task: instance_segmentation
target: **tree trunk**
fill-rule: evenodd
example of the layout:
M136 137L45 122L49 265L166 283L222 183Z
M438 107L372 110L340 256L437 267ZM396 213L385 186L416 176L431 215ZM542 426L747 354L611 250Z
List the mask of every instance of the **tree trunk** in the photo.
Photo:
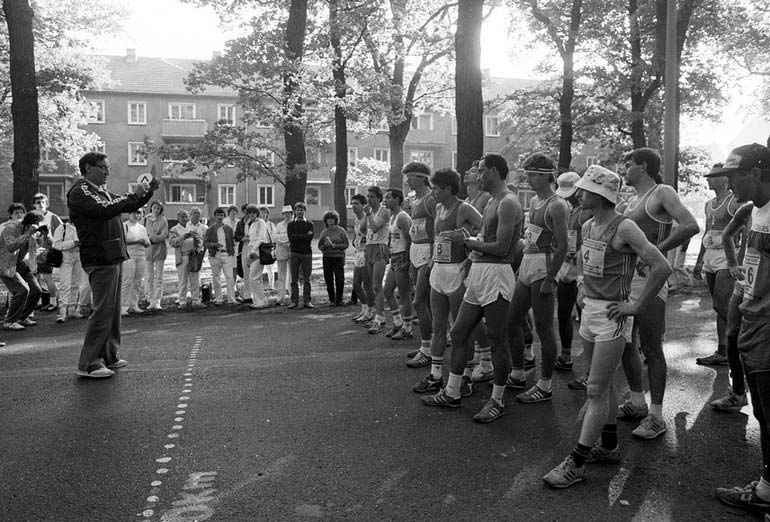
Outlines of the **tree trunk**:
M9 39L10 73L12 101L11 110L13 122L14 144L14 158L11 166L13 173L13 200L31 206L34 194L38 191L39 143L39 128L38 97L35 66L33 24L34 13L27 0L3 0L3 9L8 28Z
M339 225L345 229L347 225L347 205L345 199L345 192L347 180L348 164L347 123L347 115L344 107L346 92L346 73L341 49L339 17L337 0L330 0L329 4L330 12L330 40L334 54L332 74L334 81L336 103L334 111L335 127L335 169L333 189L334 207L340 216Z
M455 38L456 63L455 76L456 99L455 108L457 127L457 171L462 173L469 169L473 161L479 159L484 152L482 77L480 64L481 48L480 40L484 0L459 0L457 26ZM466 191L463 183L461 196L465 195Z
M408 121L406 120L397 125L389 125L389 132L390 160L390 166L389 187L403 189L403 177L402 170L405 163L404 150L405 141L411 126L411 115Z
M564 48L563 65L562 94L560 100L560 120L561 124L560 147L558 166L561 170L569 170L571 165L571 146L573 141L574 131L572 111L572 106L574 99L574 55L577 37L581 21L582 5L582 0L573 0L571 8L570 21L570 31Z
M638 12L638 5L637 0L629 0L628 5L628 9L630 36L631 64L631 72L630 76L631 84L631 135L634 149L646 147L646 139L644 123L644 110L646 104L643 97L642 86L642 75L643 69L641 37L639 33Z
M284 75L283 82L283 108L285 121L283 127L284 141L286 152L286 170L284 204L292 205L299 201L304 201L307 181L307 166L304 135L301 125L297 121L301 119L303 113L302 100L295 96L299 86L296 74L303 56L307 19L308 0L291 0L285 38L285 46L286 58L294 63Z

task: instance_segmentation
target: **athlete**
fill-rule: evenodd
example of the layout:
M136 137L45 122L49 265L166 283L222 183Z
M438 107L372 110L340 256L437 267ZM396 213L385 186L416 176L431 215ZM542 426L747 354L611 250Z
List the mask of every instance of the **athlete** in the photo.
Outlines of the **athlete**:
M358 295L361 302L361 311L352 320L357 323L371 322L374 318L374 295L370 275L366 267L365 251L366 243L366 219L364 213L364 208L367 203L366 197L361 194L354 194L351 199L351 206L355 216L353 245L355 249L353 277L353 290Z
M585 462L620 462L620 453L617 447L617 423L615 416L617 401L613 377L621 361L625 344L631 340L631 318L651 302L672 271L663 254L650 243L635 223L615 210L622 182L618 175L598 165L591 165L578 182L581 206L592 212L593 217L583 225L581 253L583 309L580 331L585 351L592 354L587 387L587 406L578 442L572 453L558 466L543 477L544 482L555 488L564 488L585 479ZM638 299L630 299L632 279L637 256L651 269ZM601 435L600 443L595 443Z
M483 189L491 194L491 198L485 208L480 234L477 239L464 239L465 247L471 251L471 266L466 282L467 287L451 333L452 340L451 367L446 386L436 394L421 398L425 405L457 408L461 405L461 392L462 378L472 351L469 341L472 332L482 318L486 319L488 335L491 345L494 368L494 377L492 395L480 412L473 417L476 422L491 422L505 414L503 396L510 367L510 352L506 336L508 317L507 313L514 291L515 279L511 265L517 238L521 235L523 212L518 199L506 186L506 179L509 171L507 163L503 157L495 154L487 154L481 160L479 166Z
M511 307L508 332L513 361L513 369L507 384L513 388L524 388L526 384L524 363L525 343L522 328L531 307L533 311L535 328L541 343L541 374L536 384L528 390L515 396L518 402L533 403L552 400L552 375L558 351L553 323L556 285L556 277L565 259L568 249L568 227L569 211L567 203L552 190L556 168L555 162L545 154L535 153L524 160L522 167L526 173L529 183L536 193L530 204L529 221L525 234L525 244Z
M368 189L367 196L367 204L364 208L366 224L366 242L365 255L366 267L372 282L372 290L375 296L374 305L374 318L370 323L366 323L369 333L374 334L379 333L384 327L385 322L383 315L384 308L383 279L388 259L388 248L390 211L382 205L383 195L382 191L378 186L373 186Z
M726 350L726 328L729 302L735 282L730 272L722 243L722 233L740 206L727 187L728 182L725 176L707 177L709 189L714 191L716 197L707 202L704 209L706 218L705 229L699 254L692 275L697 279L702 279L703 272L713 301L712 306L717 315L716 321L718 342L717 350L714 354L696 359L696 364L707 365L728 365ZM716 163L711 172L723 168L722 163Z
M668 430L662 412L666 381L667 367L662 344L665 327L665 317L667 294L667 285L663 285L656 297L635 316L634 323L646 361L650 392L650 409L645 401L642 377L642 363L639 351L633 343L628 343L624 349L623 365L632 397L619 408L618 418L628 420L643 419L632 433L636 438L649 440L657 438ZM625 156L625 181L636 190L637 195L630 200L625 212L640 228L648 240L664 254L680 245L700 231L695 219L688 209L683 205L674 188L663 184L660 172L661 157L655 150L640 147ZM632 283L632 299L638 299L639 293L645 285L644 276L647 268L641 263Z
M387 272L383 289L383 295L390 308L393 324L392 328L386 335L391 338L402 339L411 339L413 335L411 329L411 285L409 277L409 269L410 265L409 256L411 239L409 233L412 223L408 213L402 209L405 194L399 189L391 188L386 191L384 199L384 206L390 211L389 232L389 252L390 264ZM399 295L397 300L393 292L397 287Z
M722 169L712 172L708 176L728 176L729 186L739 203L752 201L754 206L747 229L746 246L742 269L735 275L743 282L744 296L739 309L743 315L738 342L738 346L751 398L753 413L759 425L762 460L762 474L759 480L749 483L746 487L720 488L716 490L717 498L725 504L742 508L758 513L770 513L770 149L757 143L732 149Z

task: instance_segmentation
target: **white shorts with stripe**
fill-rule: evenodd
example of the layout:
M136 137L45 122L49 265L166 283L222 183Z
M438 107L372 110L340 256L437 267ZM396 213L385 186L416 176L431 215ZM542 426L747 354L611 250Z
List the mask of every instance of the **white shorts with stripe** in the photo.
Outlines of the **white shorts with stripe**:
M627 343L632 341L632 328L633 322L631 317L624 316L617 320L612 320L607 317L607 306L614 301L608 301L585 297L581 317L579 334L587 341L593 343L601 341L611 341L622 337Z
M511 265L506 263L481 263L473 262L466 280L466 290L463 300L469 304L484 307L494 303L501 295L508 303L512 300L516 282L515 276Z

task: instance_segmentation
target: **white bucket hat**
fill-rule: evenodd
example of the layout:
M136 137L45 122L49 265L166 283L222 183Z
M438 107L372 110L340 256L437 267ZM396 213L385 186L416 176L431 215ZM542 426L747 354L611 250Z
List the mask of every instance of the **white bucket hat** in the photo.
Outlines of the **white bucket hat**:
M580 180L576 181L576 187L602 196L613 204L617 203L622 184L620 176L610 170L598 165L590 165Z
M575 183L580 180L580 176L574 172L563 172L556 180L558 187L556 191L556 194L565 199L574 195L578 188Z
M281 210L281 213L293 212L293 209L291 205L284 205Z

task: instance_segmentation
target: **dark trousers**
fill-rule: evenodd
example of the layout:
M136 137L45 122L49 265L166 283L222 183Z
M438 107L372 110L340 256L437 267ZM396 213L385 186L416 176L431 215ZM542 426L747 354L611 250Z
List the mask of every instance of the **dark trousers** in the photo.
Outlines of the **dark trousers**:
M78 365L78 370L89 371L91 366L104 364L108 366L118 361L117 353L121 343L121 287L122 263L114 265L83 267L88 276L92 292L93 310L86 324L86 331Z
M344 267L345 257L329 257L325 256L322 258L323 268L323 273L329 299L330 303L343 304L344 271Z
M561 347L562 354L571 354L571 348L574 332L572 317L572 311L575 306L578 292L577 281L568 282L564 281L559 281L557 285L557 314Z
M6 322L11 323L22 321L31 314L41 295L42 290L37 280L26 265L17 266L17 273L12 277L0 275L0 278L6 286L11 297L5 320Z
M312 254L300 254L291 252L289 262L290 266L291 288L291 300L294 304L299 302L299 277L303 277L303 302L308 304L311 300L311 290L310 277L312 270Z

